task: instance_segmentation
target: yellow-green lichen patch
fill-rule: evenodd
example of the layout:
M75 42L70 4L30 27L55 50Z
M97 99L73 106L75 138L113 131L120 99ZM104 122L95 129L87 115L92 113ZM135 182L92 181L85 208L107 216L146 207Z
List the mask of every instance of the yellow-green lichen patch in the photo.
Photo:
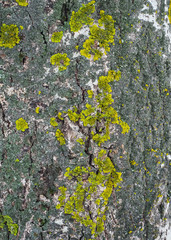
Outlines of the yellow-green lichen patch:
M59 128L58 130L57 128L56 133L57 134L55 134L57 138L57 139L60 143L60 145L64 145L65 143L64 135Z
M130 160L131 165L139 165L134 161L136 160L132 160L131 162Z
M60 112L59 111L57 116L60 120L64 120L63 116L62 118L62 113Z
M78 11L78 12L73 11L72 14L69 24L70 24L71 31L75 32L79 31L82 27L84 25L92 25L93 23L93 19L90 17L91 15L95 10L95 6L93 4L96 2L94 1L89 2L91 3L86 4L82 4L82 6Z
M51 41L54 42L60 42L63 36L63 32L62 31L60 32L55 32L52 34Z
M169 22L171 25L171 0L170 1L169 5L168 16Z
M52 117L50 120L50 124L55 127L58 126L58 122L57 124L55 117Z
M121 120L120 121L120 116L119 118L119 124L122 128L122 132L123 134L128 133L130 128L128 124L125 122Z
M109 130L109 124L107 124L106 129L106 133L104 135L98 134L94 134L93 130L91 133L92 134L92 138L94 141L95 142L99 145L97 146L101 146L101 144L110 139Z
M17 5L24 6L26 7L28 4L27 0L17 0L15 1L19 4Z
M88 38L90 39L87 39L83 44L83 48L85 48L80 51L81 55L86 57L87 58L91 58L91 53L94 54L94 61L95 61L102 57L103 53L100 50L96 49L94 48L96 48L96 44L95 40Z
M114 101L112 98L112 96L113 95L109 94L104 93L103 98L97 99L98 104L99 103L98 107L102 109L102 111L106 111L104 110L109 106L107 105L111 105Z
M76 109L72 111L73 110L68 109L68 113L67 111L69 119L74 122L77 122L79 120L80 116L80 115L76 113L78 111Z
M38 115L40 107L36 107L35 111Z
M58 199L59 203L60 202L56 207L56 209L60 209L60 207L64 205L64 201L66 196L66 190L68 189L63 186L62 186L58 188L60 191L60 195Z
M16 128L17 130L26 131L24 130L30 128L28 127L28 123L22 118L21 118L17 120L16 121Z
M87 91L90 98L94 98L97 107L93 107L92 105L87 103L86 105L86 109L84 111L84 109L79 113L78 114L78 110L74 105L74 110L68 109L68 116L70 120L76 123L80 120L81 120L84 126L90 125L92 127L96 125L97 121L104 121L105 131L104 135L101 130L100 132L95 134L92 130L91 135L92 133L92 138L98 145L99 146L106 141L110 139L109 124L111 123L120 125L122 128L122 133L124 134L128 132L129 130L129 125L123 121L118 116L117 111L111 106L110 106L114 101L112 98L112 94L108 94L113 90L111 90L111 86L107 83L114 81L114 80L118 81L119 80L121 76L121 72L119 71L115 72L114 70L110 70L107 76L103 76L99 77L98 83L99 93L95 96L92 90Z
M56 53L58 54L53 55L50 60L51 64L57 66L59 69L59 71L63 71L66 70L68 65L70 65L70 59L68 58L66 53L62 54L60 53Z
M12 24L10 25L2 24L1 28L0 39L0 45L1 47L12 48L21 41L20 40L20 39L18 35L19 34L19 30L17 26L17 25Z
M18 232L18 225L13 223L13 222L12 218L7 215L0 215L0 229L3 229L5 225L6 224L8 228L8 231L12 234L16 236Z
M102 148L98 155L98 157L93 160L97 167L95 170L90 167L88 168L78 166L72 170L68 167L64 175L70 180L77 180L75 191L72 195L67 201L64 197L67 194L62 192L58 199L59 203L57 206L58 209L64 207L65 214L71 214L73 219L74 219L81 223L87 227L90 227L92 235L96 237L103 232L104 228L104 222L106 218L105 214L108 208L107 206L109 198L111 195L113 188L116 188L122 180L120 172L116 172L113 164L109 158L105 156L107 152ZM93 198L96 205L96 207L93 213L93 217L90 218L91 209L88 211L84 204L89 205ZM86 178L88 180L82 180Z
M92 98L94 93L93 92L92 90L87 90L88 96L90 98Z
M64 176L73 184L67 184L72 188L62 192L61 193L58 199L59 204L57 206L58 210L63 206L65 214L71 214L72 218L86 227L90 227L93 238L95 238L104 231L104 222L106 218L105 214L108 209L108 202L114 188L120 188L115 191L120 191L121 186L119 186L122 180L122 172L117 172L113 163L108 155L108 151L101 149L98 154L98 157L92 159L93 164L88 167L84 167L78 166L73 169L67 168ZM87 127L91 128L91 135L84 137L85 141L81 138L76 140L81 146L82 148L86 147L87 139L91 140L90 145L94 142L100 147L102 143L103 143L110 139L110 124L119 124L122 128L122 132L123 134L129 131L129 126L118 117L117 111L111 106L114 101L112 98L112 89L109 83L113 81L118 81L122 75L120 71L109 70L107 76L100 76L98 82L97 91L87 90L89 100L85 107L81 110L73 106L73 108L62 112L66 113L65 118L67 118L76 125L81 124L81 128ZM94 11L94 0L90 4L84 5L77 13L73 12L70 23L71 31L79 31L83 25L90 25L90 37L84 42L81 54L89 58L94 54L94 61L102 57L103 52L110 51L109 43L114 43L113 37L115 33L114 25L114 21L111 16L105 14L103 10L99 12L101 17L97 24L93 24L93 19L90 18L90 14ZM58 140L64 136L59 129L57 130ZM89 11L85 12L83 11L88 7ZM61 115L57 117L62 120ZM88 210L87 206L91 206ZM80 153L81 157L84 154Z
M82 138L80 138L76 140L79 144L80 142L80 145L86 144L85 143Z
M81 55L87 57L85 58L90 58L92 54L93 56L94 54L94 62L103 56L103 52L97 48L104 48L105 51L104 52L106 55L106 51L110 51L109 43L113 43L114 45L114 36L115 34L114 21L110 15L106 15L102 9L100 12L100 14L101 18L98 21L99 25L98 27L95 23L94 25L90 27L90 36L83 44L83 49L80 51Z

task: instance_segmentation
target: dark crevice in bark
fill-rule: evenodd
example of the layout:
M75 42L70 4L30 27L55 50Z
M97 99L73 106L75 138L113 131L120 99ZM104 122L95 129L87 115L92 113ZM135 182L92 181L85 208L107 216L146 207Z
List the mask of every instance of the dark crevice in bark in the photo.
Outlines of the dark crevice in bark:
M79 239L79 240L83 240L84 239L84 235L83 228L81 230L81 234L82 234Z
M114 144L112 144L108 147L103 146L105 147L102 148L109 150L114 149Z
M6 120L5 112L1 103L0 102L0 107L2 111L2 119L4 123L5 121L8 125L7 126L9 129L10 125L10 121L8 120Z
M88 130L88 137L86 141L85 142L85 150L84 150L87 155L89 155L89 165L92 166L93 166L92 163L93 159L93 155L89 150L90 145L91 141L90 143L91 139L91 127L89 127Z
M64 22L67 22L68 21L68 17L70 10L67 3L63 3L61 11L61 22L64 26Z
M5 139L5 134L3 124L1 127L2 134Z
M73 0L68 0L66 1L64 2L66 3L63 3L61 11L61 18L60 18L62 25L69 20L69 16L73 7L74 7L74 3L75 4Z
M14 82L12 76L10 74L10 85L12 88L12 83Z
M10 240L10 232L8 230L7 235L7 240Z
M30 13L28 12L30 11L25 10L28 14L31 20L33 28L34 28L34 22L32 17Z
M104 231L105 235L105 239L108 240L109 240L108 236L109 238L108 233L105 227Z
M43 31L41 31L41 35L42 35L45 47L45 51L47 51L47 47L48 43L47 43L45 35Z
M3 160L7 158L7 150L4 148L3 147L2 154L2 159L1 164L5 161Z
M43 235L43 233L41 231L40 233L39 237L40 235L40 240L44 240Z
M0 107L2 111L2 122L1 129L4 140L5 138L5 131L3 122L6 122L8 125L9 128L10 122L9 121L5 119L5 113L2 105L0 102ZM1 164L5 161L3 160L7 158L7 152L6 148L3 148L2 151L2 157Z

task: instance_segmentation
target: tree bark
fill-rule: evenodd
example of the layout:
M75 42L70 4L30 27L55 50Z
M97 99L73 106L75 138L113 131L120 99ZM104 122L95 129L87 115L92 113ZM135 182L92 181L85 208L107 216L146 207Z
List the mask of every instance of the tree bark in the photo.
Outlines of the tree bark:
M10 234L7 227L0 230L0 239L7 240L32 240L36 239L45 240L71 240L92 239L90 229L75 221L61 209L55 208L59 194L58 187L64 185L68 187L72 184L63 177L67 167L86 166L91 165L95 149L91 149L87 141L85 149L78 146L74 137L83 134L90 135L91 128L84 129L80 126L75 125L65 118L58 122L66 140L66 145L60 145L55 136L56 128L50 125L50 118L56 117L58 112L66 111L74 106L81 110L88 102L87 91L97 86L98 76L106 76L108 69L121 70L121 80L111 83L114 106L122 120L130 126L129 134L121 134L121 127L117 125L111 127L112 134L110 140L102 146L110 151L110 158L118 172L122 172L123 181L120 189L114 189L108 203L109 208L106 214L105 229L96 239L119 240L139 239L144 240L170 240L170 209L169 204L171 190L170 186L171 166L170 127L171 113L170 109L171 49L171 30L168 16L169 0L151 0L147 2L142 0L114 0L96 1L94 19L98 19L100 10L103 10L115 20L115 34L114 39L115 45L110 45L111 51L103 58L93 63L81 55L77 55L76 45L82 46L83 42L87 39L85 32L77 36L71 33L69 23L72 11L78 11L82 3L86 4L91 1L63 0L50 0L30 1L27 7L21 7L14 1L0 1L1 23L21 25L25 28L20 33L21 42L11 49L0 47L0 68L0 121L1 125L0 138L0 187L0 209L2 215L9 215L19 228L17 236ZM71 60L70 64L65 71L59 72L50 62L50 57L59 52L66 53ZM16 121L20 117L27 121L29 128L23 132L16 130ZM50 39L54 31L63 31L64 35L61 43L52 43ZM80 152L84 152L84 158L79 157ZM39 113L34 112L39 106Z

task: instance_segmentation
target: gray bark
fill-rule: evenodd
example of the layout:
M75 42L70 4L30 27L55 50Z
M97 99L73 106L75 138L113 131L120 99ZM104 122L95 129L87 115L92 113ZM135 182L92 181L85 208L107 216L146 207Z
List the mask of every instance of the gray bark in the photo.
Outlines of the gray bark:
M110 69L120 69L122 76L119 82L112 82L112 96L114 100L114 107L123 120L129 124L130 130L128 134L121 134L120 126L114 126L110 141L103 145L107 148L112 147L111 158L117 170L121 172L123 180L121 190L113 193L109 201L109 208L105 225L105 231L96 239L121 240L137 239L146 240L156 239L160 240L169 239L170 210L169 206L170 192L170 166L171 154L170 141L170 84L171 74L170 69L171 65L170 60L171 39L169 35L171 31L167 16L169 1L165 0L149 1L149 7L146 1L140 0L116 0L96 1L96 11L94 18L98 19L98 14L101 9L112 16L115 21L115 46L111 46L111 51L107 54L107 58L99 60L94 64L90 65L90 61L83 56L73 57L76 44L81 45L88 38L83 34L76 38L70 33L69 22L72 12L78 10L82 3L88 3L88 1L66 0L48 0L30 1L28 7L20 7L12 1L0 1L1 23L23 25L22 41L12 49L0 48L0 92L0 121L1 125L0 138L0 210L2 215L9 215L19 226L18 236L11 235L6 227L0 231L0 239L7 240L26 240L87 239L91 238L91 230L73 220L61 210L56 209L58 190L58 186L70 184L63 179L63 175L67 167L88 166L89 156L85 154L85 158L79 158L79 154L82 149L73 140L72 135L76 134L67 121L61 122L60 129L64 131L64 135L67 140L66 145L60 146L55 136L55 129L50 124L50 118L55 117L58 111L66 111L74 105L82 108L87 102L86 91L91 88L87 84L91 79L94 83L100 75L106 75L106 66ZM57 52L67 53L72 62L65 72L56 72L50 62L50 57ZM50 42L50 36L55 31L64 31L65 41L61 44ZM28 122L29 128L25 132L17 131L15 121L22 117ZM149 17L142 21L140 14L144 14ZM35 107L40 107L40 114L35 113ZM146 10L142 10L144 5L148 6ZM79 81L75 77L76 70ZM122 38L122 45L118 42ZM21 162L14 162L18 158ZM134 160L136 165L130 164ZM151 21L150 16L155 16Z

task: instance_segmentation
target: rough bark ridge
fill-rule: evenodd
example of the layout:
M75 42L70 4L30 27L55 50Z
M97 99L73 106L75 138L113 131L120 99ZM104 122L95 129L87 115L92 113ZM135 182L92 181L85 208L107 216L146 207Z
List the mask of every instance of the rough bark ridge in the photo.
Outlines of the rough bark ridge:
M170 62L171 38L168 17L169 0L133 0L116 0L96 1L96 10L94 18L98 19L100 10L103 10L115 20L115 42L107 56L93 64L87 59L77 54L76 45L82 46L87 37L85 31L75 35L70 33L69 21L72 13L80 8L82 3L86 4L90 1L64 0L54 0L28 1L28 7L21 7L14 1L0 1L1 24L14 24L25 27L20 33L21 42L12 48L0 48L0 122L1 126L0 137L0 213L11 217L14 223L17 223L19 227L17 236L12 235L8 230L7 226L0 230L0 239L7 240L19 239L62 240L91 239L91 231L73 220L70 216L55 208L59 194L58 187L66 183L63 175L67 167L84 166L92 161L92 153L87 140L85 151L85 157L80 160L79 155L82 150L74 140L75 133L85 131L80 127L76 128L67 121L60 122L67 144L61 146L55 136L55 128L50 125L50 118L55 117L59 111L66 111L73 106L81 107L87 103L86 91L97 84L98 77L107 73L107 69L120 69L122 76L120 81L111 84L114 107L123 120L129 124L130 130L128 134L123 135L119 126L112 129L113 134L108 145L104 145L105 149L110 149L110 156L118 172L122 172L123 180L120 191L115 191L110 198L104 232L97 239L118 240L141 239L146 240L159 239L167 239L170 217L169 204L171 191L170 186L170 172L171 149L169 144L170 130L170 92L171 66ZM50 62L50 57L54 54L63 51L71 59L71 63L67 70L62 72L56 71ZM51 34L55 31L64 31L63 42L59 44L50 42ZM21 117L28 122L29 128L23 132L16 130L16 121ZM34 112L39 106L39 113Z

